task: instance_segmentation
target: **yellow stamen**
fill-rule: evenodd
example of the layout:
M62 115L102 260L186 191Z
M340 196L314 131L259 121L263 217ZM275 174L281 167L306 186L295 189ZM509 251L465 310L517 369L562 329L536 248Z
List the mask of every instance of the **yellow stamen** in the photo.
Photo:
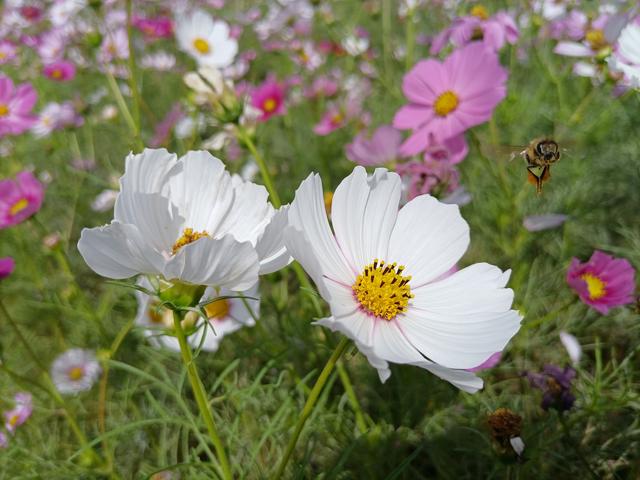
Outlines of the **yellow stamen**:
M324 191L324 203L327 214L330 215L331 210L332 206L332 202L334 194L330 191L326 191L325 193Z
M1 103L0 104L0 117L5 116L9 114L9 110L8 105Z
M210 44L204 39L199 37L193 40L193 46L198 52L202 54L206 54L210 52L211 49Z
M470 14L483 20L487 20L489 18L489 14L486 8L482 5L476 5L471 8Z
M82 367L73 367L68 371L68 375L69 379L73 381L77 381L81 380L84 376L84 371Z
M51 72L51 76L55 79L60 79L62 76L62 71L59 69L55 69Z
M197 240L204 237L209 237L209 235L206 231L196 232L191 228L185 228L181 236L175 243L172 248L172 254L176 254L180 248Z
M366 266L361 274L357 277L352 289L361 307L367 312L378 317L389 321L395 318L398 314L406 311L410 299L414 297L410 289L409 282L412 276L401 276L405 266L399 266L395 263L387 264L383 261L376 259L373 263Z
M435 113L439 116L444 117L455 110L458 106L459 102L459 98L454 92L450 91L446 91L437 98L434 107Z
M226 299L222 299L214 301L208 304L204 307L206 313L209 319L215 319L220 320L225 318L228 316L230 308L229 301Z
M273 112L276 108L277 107L277 103L274 99L270 98L269 98L263 102L263 110L268 113L269 113Z
M340 113L337 113L331 117L330 121L332 125L336 126L340 125L343 121L344 120L344 116Z
M11 216L15 216L26 208L28 207L29 203L27 199L23 198L22 198L11 206L9 212Z
M608 42L607 41L603 29L593 29L588 31L585 35L585 39L590 46L593 51L598 51L608 46Z
M11 427L15 427L18 423L20 419L19 415L17 414L15 414L10 417L8 422Z
M589 294L590 300L597 300L603 297L606 293L606 283L596 276L588 273L583 274L579 277L586 282Z
M7 56L8 55L4 52L0 51L0 60L4 60Z

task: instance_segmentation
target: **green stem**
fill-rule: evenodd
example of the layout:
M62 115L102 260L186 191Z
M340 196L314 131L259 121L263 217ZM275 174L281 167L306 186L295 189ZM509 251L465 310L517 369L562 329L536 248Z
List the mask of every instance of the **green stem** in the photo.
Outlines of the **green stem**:
M275 208L279 208L282 204L281 200L274 186L265 161L261 154L258 151L250 135L245 130L241 130L239 135L240 139L245 145L253 156L259 168L264 184L271 198L271 201Z
M349 401L355 413L356 424L361 434L367 433L368 429L364 415L360 406L356 395L350 380L347 370L342 361L337 362L337 368L338 374L343 385Z
M593 469L583 454L578 443L574 440L572 436L568 425L567 425L565 417L560 412L559 416L561 425L566 438L574 449L578 457L586 469L595 480L601 478Z
M187 342L184 332L182 328L180 314L174 311L174 324L176 336L179 342L183 362L187 370L188 377L201 414L206 425L212 442L214 446L223 474L224 480L230 480L233 478L227 456L221 440L218 434L210 408L206 397L206 393L195 364L190 347Z
M386 80L388 84L392 84L391 51L391 39L392 33L391 15L392 8L390 0L382 0L382 29L383 51L383 58Z
M303 428L307 420L312 413L316 403L325 385L337 362L348 346L350 341L347 337L343 337L324 367L311 391L300 415L293 434L289 442L285 453L280 462L277 470L272 479L276 480L282 478L286 467L294 450Z
M414 59L415 41L415 32L414 13L414 9L412 8L407 12L406 21L407 22L406 29L406 49L405 66L405 70L408 71L412 67Z
M140 141L141 124L140 123L140 97L137 82L135 67L136 67L134 46L132 40L133 36L132 31L132 0L126 0L127 29L127 33L129 56L128 55L129 77L129 83L133 98L133 119L136 125L137 140Z
M112 73L107 69L105 72L109 86L114 96L116 103L128 126L133 132L139 148L143 150L144 146L140 139L138 128L124 99L117 83Z
M40 370L46 374L48 374L47 367L43 364L38 356L31 347L30 343L27 340L22 333L16 322L13 319L4 305L1 299L0 302L0 309L8 322L11 326L19 340L33 361L38 367Z

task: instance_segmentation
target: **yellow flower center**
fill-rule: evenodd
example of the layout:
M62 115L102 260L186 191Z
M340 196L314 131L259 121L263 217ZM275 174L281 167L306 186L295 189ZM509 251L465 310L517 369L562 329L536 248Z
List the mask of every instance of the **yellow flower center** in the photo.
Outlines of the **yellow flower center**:
M73 381L77 381L81 380L84 376L84 371L82 367L72 367L68 372L68 378Z
M273 112L276 108L277 104L276 100L275 100L271 98L266 99L263 104L263 110L268 113L269 113Z
M210 52L211 48L209 42L202 38L199 37L193 40L193 46L198 52L202 54L206 54Z
M586 32L585 39L590 46L593 51L598 51L604 48L608 45L603 29L593 29Z
M580 278L586 282L589 294L590 300L597 300L603 297L606 293L606 286L605 282L598 277L591 274L587 273L580 276Z
M9 110L8 105L1 103L0 104L0 117L5 116L9 114Z
M184 246L194 242L199 239L205 237L209 237L208 232L204 231L199 232L195 231L191 228L185 228L181 236L174 244L172 248L172 254L175 255L178 251L178 250Z
M11 427L15 427L18 423L20 418L18 414L15 414L10 417L8 422Z
M59 69L55 69L51 72L51 76L55 79L60 79L62 76L62 71Z
M4 52L0 51L0 60L2 60L6 58L7 56L8 55Z
M471 8L470 13L471 15L479 18L483 20L488 20L489 16L487 9L482 5L476 5Z
M330 122L335 126L339 125L343 122L344 118L342 114L341 113L337 113L331 117Z
M230 308L229 301L226 299L220 299L205 305L204 309L209 319L215 319L220 320L225 318L228 316Z
M15 216L26 208L28 207L29 203L27 199L23 198L22 198L11 206L9 212L11 216Z
M437 98L434 105L434 109L437 115L442 117L446 116L453 111L458 107L459 101L458 96L454 92L450 91L446 91Z
M389 321L395 318L398 314L406 311L410 299L414 297L410 289L409 282L412 276L401 276L405 266L399 266L395 263L387 264L383 261L376 259L373 263L366 266L361 274L357 277L352 289L360 305L366 312Z
M334 195L332 191L325 191L323 197L324 197L324 201L325 209L328 215L330 215L332 206L333 197Z

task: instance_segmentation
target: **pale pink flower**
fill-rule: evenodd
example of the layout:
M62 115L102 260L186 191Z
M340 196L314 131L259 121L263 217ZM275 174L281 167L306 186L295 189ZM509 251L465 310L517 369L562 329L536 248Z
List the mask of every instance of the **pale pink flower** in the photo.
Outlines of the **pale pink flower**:
M11 41L7 40L0 40L0 65L5 64L9 62L15 58L17 53L17 48Z
M430 193L439 196L450 193L457 189L459 185L459 173L454 166L447 162L433 161L414 161L402 164L399 164L396 168L397 173L400 174L407 188L407 199L411 200L417 196Z
M445 140L441 143L437 143L433 138L430 138L431 144L425 149L424 156L425 161L429 161L433 160L447 162L450 164L458 164L467 156L469 149L464 134L460 134Z
M15 406L11 410L4 412L5 423L5 427L10 433L14 433L18 426L23 425L31 415L33 410L32 401L32 396L28 393L17 393L14 397Z
M410 103L402 108L396 113L393 124L397 129L412 129L413 133L401 147L401 154L408 156L413 155L425 150L429 145L432 135L436 142L441 142L460 134L469 128L487 121L491 116L496 106L506 95L507 71L500 66L497 54L487 48L481 43L475 42L456 50L443 62L432 59L420 61L414 67L404 78L403 90Z
M352 143L348 144L345 148L347 159L364 166L378 166L395 161L399 156L398 149L402 141L402 137L399 131L389 125L381 125L370 138L363 132L357 135Z
M12 80L8 77L0 74L0 138L7 135L18 135L29 129L33 124L35 119L31 112L37 100L37 94L34 88L29 83L20 84L16 89Z

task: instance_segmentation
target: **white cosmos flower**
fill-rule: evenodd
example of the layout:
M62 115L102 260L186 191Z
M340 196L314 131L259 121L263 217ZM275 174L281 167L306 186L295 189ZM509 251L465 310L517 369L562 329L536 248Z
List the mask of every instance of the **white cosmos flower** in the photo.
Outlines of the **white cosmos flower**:
M613 56L608 59L609 64L612 70L623 73L631 87L640 88L640 25L633 23L629 23L622 31L618 39L618 50Z
M101 373L101 367L93 351L77 348L73 348L58 356L54 361L51 368L51 374L52 380L58 391L63 394L74 394L91 389Z
M211 16L201 10L197 10L188 15L179 17L177 21L176 32L179 47L193 57L201 66L206 65L221 68L231 65L238 51L238 42L230 36L230 30L228 24L223 21L214 21Z
M390 375L388 362L415 365L428 370L467 392L474 392L482 387L482 380L466 370L479 365L495 352L502 351L509 340L519 329L521 316L511 308L513 292L505 287L510 274L486 263L475 264L439 279L459 260L469 245L469 227L460 215L458 206L444 204L429 195L417 196L398 211L402 182L397 174L378 168L370 178L363 167L356 167L351 175L342 181L334 193L331 214L333 234L326 217L320 176L312 174L302 183L289 210L289 224L285 233L285 242L291 255L299 261L315 282L323 298L329 303L332 315L317 322L352 339L378 372L383 383Z
M224 296L234 296L235 298L221 298L208 304L204 308L209 318L209 324L205 326L201 317L197 317L194 333L187 338L193 349L201 347L203 351L216 352L223 337L240 329L245 326L252 327L259 315L260 295L257 282L252 288L243 292L235 292L225 289L217 289L210 287L205 290L200 302ZM144 333L154 346L163 347L179 352L180 348L177 338L168 334L173 328L173 312L160 306L160 300L156 297L150 296L140 291L136 291L138 307L135 323L144 329ZM145 276L137 284L150 290L151 284ZM242 294L246 299L239 298Z
M265 188L229 174L221 161L205 151L190 152L180 158L164 149L146 149L140 154L127 156L125 173L120 180L120 192L115 203L114 220L106 226L83 230L77 247L89 266L97 273L108 278L123 279L139 274L158 275L169 281L176 280L196 285L223 287L239 291L246 290L255 284L260 274L273 272L285 266L290 260L283 243L283 228L286 224L286 207L276 211L267 200L268 193Z

